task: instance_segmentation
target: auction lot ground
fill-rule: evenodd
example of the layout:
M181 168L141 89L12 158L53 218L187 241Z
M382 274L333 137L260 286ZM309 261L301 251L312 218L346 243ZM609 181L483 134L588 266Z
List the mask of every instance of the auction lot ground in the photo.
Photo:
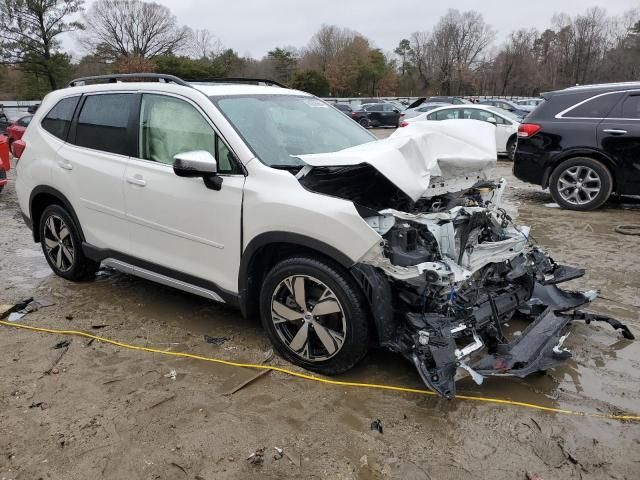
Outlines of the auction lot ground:
M256 372L198 361L134 351L77 338L28 332L0 326L0 479L189 479L284 478L349 479L524 479L535 472L543 479L640 479L640 424L554 414L514 407L459 400L449 402L429 396L330 386L271 373L230 396L224 393ZM34 326L82 330L127 343L246 362L261 362L270 346L257 320L245 320L236 311L200 298L123 274L106 274L89 283L70 283L52 275L41 253L21 219L12 182L0 196L0 303L13 303L28 297L47 297L57 304L27 315L20 322ZM640 267L638 238L614 233L615 225L639 222L640 212L612 203L595 212L580 214L544 206L552 201L548 193L513 179L510 162L500 161L496 173L509 181L507 201L519 209L518 223L532 225L532 236L560 262L589 268L587 275L570 285L577 289L599 288L602 296L592 309L626 321L637 337L640 333ZM465 380L459 384L459 393L504 398L587 412L640 414L640 344L628 341L605 325L576 325L567 342L575 357L563 367L526 380L491 378L481 388ZM338 379L423 388L416 371L399 357L375 350L354 370ZM52 347L65 338L72 342L52 374L45 375L62 351ZM250 465L245 459L259 447L266 447L264 465ZM204 342L204 335L230 338L220 345ZM283 448L291 458L273 459L274 447ZM383 420L383 434L369 428L373 419ZM299 370L276 357L271 363ZM380 130L377 135L386 136L392 130ZM176 379L166 375L175 369Z

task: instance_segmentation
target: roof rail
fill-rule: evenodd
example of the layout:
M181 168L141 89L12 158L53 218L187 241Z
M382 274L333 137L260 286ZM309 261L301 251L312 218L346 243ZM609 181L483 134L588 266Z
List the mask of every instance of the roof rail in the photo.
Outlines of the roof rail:
M283 88L290 88L286 85L271 79L255 78L233 77L227 77L225 78L219 78L199 79L187 80L191 83L229 83L252 84L270 86L275 86Z
M91 76L78 78L69 82L68 87L80 86L92 83L115 83L119 81L154 81L168 83L174 83L183 86L192 87L190 84L176 76L166 74L150 73L130 73L128 74L118 74Z

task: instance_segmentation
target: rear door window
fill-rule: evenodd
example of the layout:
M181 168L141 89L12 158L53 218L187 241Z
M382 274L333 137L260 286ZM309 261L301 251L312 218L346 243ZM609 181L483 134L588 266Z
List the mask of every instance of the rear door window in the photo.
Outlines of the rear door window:
M623 95L620 91L615 93L600 95L592 98L568 111L562 116L566 118L592 118L599 119L606 118Z
M75 96L62 99L57 103L43 119L41 123L42 127L48 132L62 140L66 140L76 106L80 97L79 96Z
M629 95L623 102L621 108L621 118L630 119L640 119L640 93Z
M132 144L128 130L129 117L134 104L135 94L120 93L116 94L104 94L87 96L82 107L78 118L74 143L79 146L122 155L132 155Z
M435 120L439 120L456 119L460 118L460 110L458 109L445 109L447 110L443 110L436 112L435 113Z

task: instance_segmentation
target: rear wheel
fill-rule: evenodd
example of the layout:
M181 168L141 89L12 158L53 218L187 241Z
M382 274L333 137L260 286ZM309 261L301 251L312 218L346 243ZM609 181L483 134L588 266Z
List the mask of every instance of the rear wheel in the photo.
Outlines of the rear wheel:
M366 118L361 118L358 122L362 127L367 128L369 127L370 123L368 119Z
M567 209L583 211L596 209L605 203L612 191L613 180L610 172L602 163L594 159L586 157L576 157L560 164L552 173L549 184L550 192L554 200L562 207Z
M69 280L77 281L91 278L99 268L99 264L86 258L82 250L82 242L79 229L70 215L64 208L58 205L49 205L43 212L40 219L39 229L42 248L48 263L55 274Z
M368 349L369 333L368 315L365 302L358 287L348 273L338 266L314 258L301 256L287 259L279 263L268 272L263 284L260 296L261 316L263 325L275 349L282 357L306 369L325 374L337 374L348 370L363 358Z

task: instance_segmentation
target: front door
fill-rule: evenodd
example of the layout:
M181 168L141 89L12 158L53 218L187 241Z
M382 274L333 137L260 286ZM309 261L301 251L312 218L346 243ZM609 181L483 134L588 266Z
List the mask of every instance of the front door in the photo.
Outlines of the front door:
M180 97L156 94L143 94L140 107L138 156L130 161L125 174L125 202L133 255L152 264L166 268L168 277L177 272L185 275L184 281L194 284L188 276L207 281L224 290L236 292L241 250L241 221L242 193L245 179L234 156L216 133L210 121L194 103ZM219 173L224 180L220 191L208 189L201 178L183 178L175 175L172 168L173 158L179 152L206 150L217 159Z
M618 193L640 195L640 91L628 93L622 101L618 103L605 119L598 125L597 132L599 147L615 160L617 165L616 182Z

